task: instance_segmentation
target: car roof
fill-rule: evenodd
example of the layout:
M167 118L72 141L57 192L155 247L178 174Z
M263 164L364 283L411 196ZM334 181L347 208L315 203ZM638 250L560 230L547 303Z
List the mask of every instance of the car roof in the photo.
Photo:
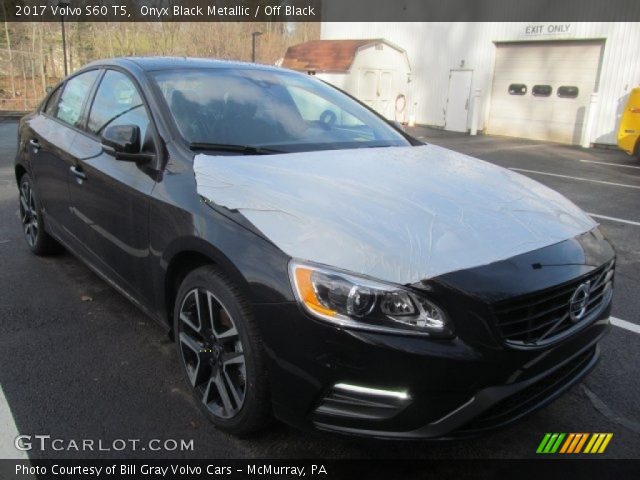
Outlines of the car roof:
M85 67L116 65L125 68L130 67L134 65L145 71L194 68L234 68L282 71L282 69L278 67L245 62L192 57L175 57L150 56L146 57L118 57L94 61Z

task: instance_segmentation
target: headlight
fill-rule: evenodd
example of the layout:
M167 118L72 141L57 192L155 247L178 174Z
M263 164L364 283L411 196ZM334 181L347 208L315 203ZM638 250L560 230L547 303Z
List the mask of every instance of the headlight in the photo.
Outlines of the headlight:
M452 335L451 326L443 310L433 302L421 294L398 285L377 281L340 271L295 261L291 261L289 270L292 286L298 302L314 317L343 327L381 332L442 337Z

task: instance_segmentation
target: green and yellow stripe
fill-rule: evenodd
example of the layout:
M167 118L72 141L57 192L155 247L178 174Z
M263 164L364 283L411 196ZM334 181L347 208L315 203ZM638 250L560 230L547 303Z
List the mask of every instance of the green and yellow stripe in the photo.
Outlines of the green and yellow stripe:
M536 453L541 454L578 454L582 453L595 454L599 454L604 453L613 435L612 433L546 433L538 446Z

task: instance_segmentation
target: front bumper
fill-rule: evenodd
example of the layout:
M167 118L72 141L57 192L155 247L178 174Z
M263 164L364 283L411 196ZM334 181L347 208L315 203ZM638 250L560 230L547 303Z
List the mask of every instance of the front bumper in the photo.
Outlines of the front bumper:
M473 436L506 426L543 407L561 395L569 388L580 380L594 368L599 358L599 349L597 345L585 350L568 359L562 364L533 378L515 384L490 387L480 390L467 402L438 420L413 430L399 432L361 429L323 423L319 420L313 423L319 429L347 434L389 439L404 439L453 438Z
M607 241L596 231L550 247L492 264L439 277L416 287L428 289L430 295L454 321L455 338L446 339L426 338L341 329L310 317L295 302L254 305L269 363L269 372L274 413L280 419L299 428L312 428L352 435L400 439L441 438L470 436L508 424L552 401L587 374L598 361L597 345L609 328L613 276L602 273L614 269L614 251ZM537 335L544 341L514 342L498 320L494 306L514 299L519 303L508 307L518 313L508 323L529 322L531 332L543 332L552 325L544 315L569 306L566 290L574 291L577 285L598 285L598 278L611 283L606 297L604 288L592 290L600 305L580 321L555 335Z
M528 352L501 349L495 350L466 344L459 339L437 341L336 330L332 327L302 318L296 304L261 306L257 314L271 325L265 335L265 345L270 361L269 369L274 413L281 420L302 429L312 428L344 434L393 439L425 439L473 436L511 423L551 402L586 375L596 365L599 356L597 344L609 329L609 305L605 308L599 318L577 335L549 349ZM308 327L277 338L273 338L280 329L276 324L302 323ZM341 384L366 387L374 392L348 392L334 387ZM375 390L392 392L392 395L376 394Z

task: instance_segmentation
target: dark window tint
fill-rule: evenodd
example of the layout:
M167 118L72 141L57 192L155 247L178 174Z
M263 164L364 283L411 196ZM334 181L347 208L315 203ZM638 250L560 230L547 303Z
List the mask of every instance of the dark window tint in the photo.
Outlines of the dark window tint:
M532 89L532 95L536 96L547 97L551 95L552 91L552 87L549 85L535 85Z
M74 77L67 81L62 92L55 114L55 117L72 126L79 126L83 107L93 84L99 74L98 70L93 70Z
M49 114L47 115L55 116L61 92L62 92L62 86L60 86L50 96L44 109L44 113Z
M509 85L509 94L512 95L525 95L527 92L527 86L524 84L513 84Z
M149 118L140 95L132 81L125 75L116 71L108 70L98 88L90 113L87 127L90 132L100 135L107 126L118 125L137 125L140 129L140 138L145 141L149 123Z
M575 98L579 95L579 91L578 87L574 86L560 86L557 91L557 93L558 97L565 98Z

